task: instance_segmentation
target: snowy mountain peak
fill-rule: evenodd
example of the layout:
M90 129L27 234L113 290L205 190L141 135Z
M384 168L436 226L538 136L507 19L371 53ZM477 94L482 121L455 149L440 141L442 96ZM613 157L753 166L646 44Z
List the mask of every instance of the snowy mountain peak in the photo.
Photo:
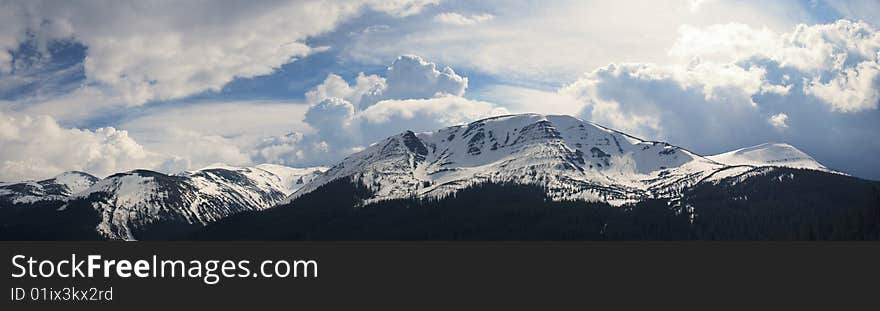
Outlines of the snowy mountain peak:
M292 195L291 200L336 179L350 177L375 191L371 201L416 196L445 196L472 185L483 182L507 182L537 184L546 187L553 198L582 199L622 204L650 197L671 195L686 185L697 182L707 171L722 165L667 143L647 141L569 116L528 114L493 117L431 132L415 133L409 131L390 137L347 158Z
M826 171L830 171L828 168L821 164L805 153L791 145L783 143L765 143L759 145L743 148L712 156L708 156L708 158L720 163L728 165L771 166L813 169Z

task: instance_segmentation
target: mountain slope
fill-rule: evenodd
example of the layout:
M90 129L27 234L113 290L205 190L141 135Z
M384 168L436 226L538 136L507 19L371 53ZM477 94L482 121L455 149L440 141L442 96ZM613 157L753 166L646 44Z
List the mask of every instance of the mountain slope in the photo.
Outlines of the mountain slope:
M99 179L96 177L86 173L74 171L70 171L58 175L49 179L38 181L31 181L12 183L0 183L0 207L7 205L24 205L47 201L64 201L71 195L82 191L96 183Z
M294 190L321 172L321 168L300 170L277 166L247 167L212 166L200 170L171 175L145 170L138 170L112 175L100 181L88 189L75 195L68 205L89 205L100 213L101 220L97 227L98 232L106 238L127 240L173 236L179 232L192 229L242 211L266 209L281 201Z
M821 164L805 153L790 145L781 143L766 143L759 145L743 148L720 154L706 157L712 160L721 163L732 166L737 165L760 166L773 166L811 169L825 171L832 171Z
M350 177L366 186L375 193L367 202L408 197L442 197L481 182L532 184L544 186L552 199L574 199L605 202L618 205L650 198L666 198L675 196L681 191L724 165L667 143L646 141L568 116L547 116L535 114L526 114L490 118L464 125L445 128L434 132L414 133L409 131L390 137L347 158L292 195L289 201L339 178Z
M82 223L68 225L77 227L78 236L87 236L79 226L89 226L103 238L132 240L137 239L163 239L191 230L241 211L260 210L271 207L321 173L325 168L296 169L275 165L262 165L255 167L236 167L216 165L202 169L171 175L145 170L138 170L115 174L101 180L83 173L66 173L45 181L11 184L0 186L0 191L5 190L9 193L1 198L11 198L18 201L0 202L0 211L16 215L19 219L0 219L0 227L13 227L18 231L45 231L47 236L57 236L51 232L67 230L63 220L60 228L49 228L49 222L41 224L40 219L62 219L66 214L75 215ZM18 232L8 229L4 235L19 236Z

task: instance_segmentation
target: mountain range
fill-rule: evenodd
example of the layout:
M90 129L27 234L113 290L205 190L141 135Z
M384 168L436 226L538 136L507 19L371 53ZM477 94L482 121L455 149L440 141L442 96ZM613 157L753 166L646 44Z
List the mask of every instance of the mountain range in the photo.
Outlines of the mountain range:
M874 209L863 210L880 200L877 182L861 180L829 169L795 147L780 143L767 143L706 157L665 142L649 141L569 116L525 114L495 117L427 132L406 131L375 143L332 166L299 169L267 164L242 168L219 165L172 175L143 170L115 174L102 179L80 172L67 172L49 180L0 184L1 235L6 238L189 239L352 239L365 238L388 239L413 238L417 239L498 238L502 239L565 238L552 226L532 235L519 233L486 236L480 225L499 226L497 217L474 217L475 209L494 215L508 206L539 207L561 204L580 208L538 209L529 213L552 219L551 223L565 223L583 216L558 213L598 213L588 220L597 227L583 226L574 230L572 238L593 239L607 237L608 222L598 223L597 219L629 219L647 211L659 211L654 221L680 224L681 228L667 230L680 235L631 236L620 232L644 229L630 225L614 227L618 238L661 238L684 239L697 237L696 229L711 211L700 207L727 201L760 205L765 202L747 198L767 196L773 200L784 197L797 198L804 182L810 188L834 180L837 185L850 185L837 203L852 199L859 212L867 211L870 230L862 236L872 237ZM442 231L457 232L462 224L436 220L455 214L478 219L475 228L453 237ZM75 230L70 229L65 213L80 215L87 223ZM57 218L67 236L61 236L50 225L39 220ZM348 223L351 227L342 233L321 224ZM820 190L815 208L831 208ZM707 238L753 238L747 235L721 234ZM531 228L534 219L515 217L524 228ZM786 211L796 203L772 201ZM431 206L466 206L462 209L430 209ZM745 185L772 183L776 184L742 190ZM432 225L436 229L417 228L413 224ZM46 233L42 236L27 235L28 230ZM774 187L795 187L779 193ZM822 221L805 220L808 227ZM516 202L506 199L527 195ZM815 214L812 205L802 209ZM710 196L713 201L693 201Z
M0 184L0 205L5 209L36 209L50 207L51 211L41 213L63 212L69 209L93 209L97 214L98 223L94 229L101 238L130 240L148 238L168 238L179 232L201 226L241 211L260 210L272 207L306 184L326 169L322 167L306 168L301 169L269 164L262 164L254 167L234 167L222 165L215 165L194 171L188 171L172 175L146 170L135 170L111 175L103 179L81 172L67 172L50 179L39 181Z
M334 180L349 176L362 183L375 193L366 202L409 197L442 197L481 182L537 184L547 188L549 196L555 200L581 200L606 202L617 206L652 198L675 198L685 189L699 182L717 179L741 173L758 166L774 166L804 168L832 172L806 154L788 144L763 144L714 156L704 157L664 142L647 141L569 116L546 116L535 113L491 118L432 132L416 133L409 131L388 138L345 159L292 195L291 200Z

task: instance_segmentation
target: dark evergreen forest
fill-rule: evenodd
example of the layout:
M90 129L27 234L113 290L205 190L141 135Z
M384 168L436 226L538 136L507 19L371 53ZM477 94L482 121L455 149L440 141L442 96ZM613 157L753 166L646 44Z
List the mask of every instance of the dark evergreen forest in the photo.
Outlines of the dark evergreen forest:
M738 183L703 184L687 191L682 201L675 204L662 200L650 200L623 207L614 207L606 204L575 201L554 202L549 200L539 186L507 184L480 184L443 199L403 199L358 206L359 202L371 193L368 189L347 179L337 180L297 199L292 204L263 211L238 214L210 225L184 238L223 240L876 240L880 239L880 183L846 176L807 170L778 169L769 174L750 178Z

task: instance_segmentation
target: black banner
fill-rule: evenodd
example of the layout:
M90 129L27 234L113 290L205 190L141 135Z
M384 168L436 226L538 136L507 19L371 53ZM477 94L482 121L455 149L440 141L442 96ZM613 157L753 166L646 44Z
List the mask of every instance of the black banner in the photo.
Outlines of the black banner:
M201 242L0 242L3 261L3 310L82 308L96 309L140 308L249 308L273 306L288 309L394 308L399 309L447 308L452 309L579 309L640 307L758 308L781 307L788 309L800 306L837 309L848 306L873 305L880 286L880 243L634 242ZM157 265L163 260L183 262L199 276L158 277ZM73 266L82 259L81 272L87 275L90 255L100 255L93 261L101 266L92 277L78 275ZM220 276L225 260L233 262L225 266L232 277ZM41 277L52 270L54 277ZM206 274L219 275L206 281ZM69 277L57 277L58 271ZM27 259L33 259L30 269Z

